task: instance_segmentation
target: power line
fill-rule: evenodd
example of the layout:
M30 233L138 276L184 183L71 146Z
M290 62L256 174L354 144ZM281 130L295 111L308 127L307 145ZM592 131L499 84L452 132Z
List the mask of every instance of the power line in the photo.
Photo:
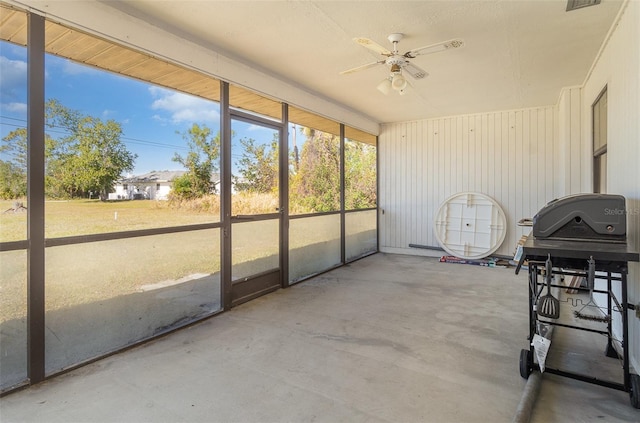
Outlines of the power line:
M157 147L162 148L171 148L185 151L189 151L189 148L185 146L140 139L126 136L122 136L121 139L128 145L140 145ZM0 119L11 120L23 123L22 125L15 123L0 122L0 125L5 126L9 126L17 128L24 128L27 121L23 119L7 116L0 115ZM46 125L48 133L53 133L63 135L67 135L71 133L66 128L55 125ZM231 154L232 158L239 159L243 158L243 155L237 154Z
M189 149L184 146L155 141L145 140L131 137L123 136L121 138L127 145L143 145L164 148L170 148L188 151ZM0 115L0 119L8 119L24 123L22 125L13 123L0 122L0 125L20 128L24 128L26 124L26 120ZM60 134L71 134L66 128L54 125L46 125L48 131L46 132Z

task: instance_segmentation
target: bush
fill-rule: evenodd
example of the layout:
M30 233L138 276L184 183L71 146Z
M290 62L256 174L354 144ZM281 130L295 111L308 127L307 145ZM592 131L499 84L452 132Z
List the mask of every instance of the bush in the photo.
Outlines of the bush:
M232 210L233 214L255 214L276 213L279 206L277 195L269 193L240 192L232 196Z
M170 208L207 213L220 213L220 199L218 195L211 194L199 197L191 198L187 198L173 191L168 194L168 204Z
M251 214L276 213L279 206L277 197L274 194L241 192L233 195L232 200L232 208L233 214ZM219 195L212 194L194 198L185 198L177 194L172 191L168 197L168 206L174 209L206 213L215 214L220 212L220 199Z

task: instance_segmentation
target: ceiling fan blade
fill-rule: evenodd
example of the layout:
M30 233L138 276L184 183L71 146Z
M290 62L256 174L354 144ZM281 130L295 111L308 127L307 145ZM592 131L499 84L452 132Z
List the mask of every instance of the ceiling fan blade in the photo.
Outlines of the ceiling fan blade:
M353 39L354 42L375 52L386 56L390 56L393 54L389 50L373 41L367 38L362 37L358 37Z
M406 63L406 64L403 68L409 75L415 79L422 79L429 75L426 71L412 63Z
M385 61L377 61L379 62L375 62L359 66L358 67L346 70L339 73L341 75L353 73L362 70L367 69L376 65L385 63Z
M451 40L422 47L411 50L404 54L404 57L409 58L413 58L419 55L429 54L462 47L464 46L464 41L460 39Z

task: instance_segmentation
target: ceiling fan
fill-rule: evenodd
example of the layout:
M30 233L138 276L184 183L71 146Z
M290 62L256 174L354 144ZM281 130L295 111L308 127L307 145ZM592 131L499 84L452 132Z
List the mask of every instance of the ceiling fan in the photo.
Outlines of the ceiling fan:
M393 44L393 52L371 40L363 37L354 38L353 40L360 45L386 57L385 59L340 72L341 75L348 74L373 67L379 64L387 65L391 74L378 85L377 89L385 94L389 93L391 89L398 91L400 95L404 95L408 82L403 76L402 71L405 70L412 78L417 80L429 76L426 71L411 62L411 60L420 55L424 55L457 48L464 46L464 41L460 39L455 39L426 46L410 50L403 54L398 51L398 43L403 37L403 33L393 33L388 36L388 40Z

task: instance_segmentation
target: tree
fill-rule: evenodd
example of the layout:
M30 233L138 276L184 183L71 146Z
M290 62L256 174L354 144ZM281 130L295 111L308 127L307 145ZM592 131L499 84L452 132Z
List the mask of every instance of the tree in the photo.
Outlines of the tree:
M351 142L349 141L345 143L345 209L357 209L375 207L377 194L376 185L376 147L360 142Z
M3 143L0 148L0 152L6 159L5 161L10 163L17 168L26 173L27 167L27 132L26 128L19 128L12 131L2 139Z
M82 195L78 187L77 170L72 165L74 152L74 147L78 141L78 137L74 135L83 115L79 111L67 108L54 99L50 99L45 105L45 112L46 126L53 130L63 130L66 135L55 139L51 138L46 142L45 160L45 189L48 197L61 198L71 198Z
M334 211L340 209L340 162L339 137L304 127L304 133L307 139L302 148L298 171L291 177L290 191L293 208L300 207L306 212L317 212Z
M241 177L235 177L235 186L238 191L245 191L255 193L277 193L279 177L278 172L279 167L278 163L279 159L278 146L278 135L275 133L273 139L270 144L264 144L256 145L256 141L251 138L244 138L240 140L243 150L242 157L237 163L239 172Z
M91 191L100 193L100 198L105 200L114 183L124 172L133 170L136 155L129 152L120 140L122 133L120 124L112 120L104 122L97 118L86 116L81 119L75 129L75 136L77 140L71 150L75 153L66 159L65 164L74 170L75 185L78 191L85 193Z
M177 153L174 154L173 161L179 163L187 169L187 173L181 177L174 181L174 192L178 195L184 198L195 198L215 192L215 184L211 181L213 173L218 170L217 163L219 158L220 148L220 133L212 137L210 128L194 123L192 127L182 134L183 138L187 141L189 151L186 156L182 156Z
M0 177L0 198L5 199L13 199L26 196L27 192L27 143L26 128L18 128L10 133L2 139L2 146L0 146Z
M334 211L340 209L340 142L337 136L307 128L303 128L303 133L307 138L303 145L299 164L297 169L291 168L290 190L291 208L294 212L308 213L315 212ZM364 143L347 141L344 148L345 170L345 209L353 209L376 207L376 148Z
M0 190L5 199L17 198L26 196L27 165L28 145L27 128L19 128L12 131L2 139L2 144L0 147L0 155L5 158L3 166L3 176L0 180ZM46 165L50 165L54 152L54 147L57 142L45 133L45 151ZM20 183L21 180L25 182Z
M55 197L72 197L85 195L89 191L99 192L104 200L113 185L123 172L132 170L136 156L128 151L120 139L122 135L121 125L113 120L103 121L99 118L83 115L78 111L67 108L54 99L50 99L45 105L46 126L50 128L62 129L66 134L54 140L49 134L45 134L45 184L47 195ZM27 140L26 128L20 128L5 136L0 152L9 155L12 167L6 168L11 171L22 171L26 176Z
M0 199L13 199L25 197L27 193L27 176L24 170L14 165L12 162L0 160Z

